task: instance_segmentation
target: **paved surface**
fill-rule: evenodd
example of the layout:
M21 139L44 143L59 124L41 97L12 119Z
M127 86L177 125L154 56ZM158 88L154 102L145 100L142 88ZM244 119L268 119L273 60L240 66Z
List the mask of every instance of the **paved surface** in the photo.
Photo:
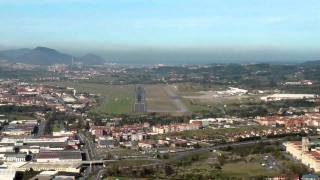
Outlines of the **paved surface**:
M96 166L96 164L102 163L101 161L97 160L96 159L97 155L95 145L92 139L88 138L89 137L85 134L81 133L78 133L80 141L84 143L84 147L82 150L86 153L87 159L86 161L82 161L82 164L89 163L89 165L91 161L92 165L88 167L85 171L83 175L85 177L82 179L88 179L88 177L92 174L96 174L99 170L99 173L102 166ZM100 178L100 174L99 176L95 176Z
M141 113L142 113L146 112L146 108L145 93L144 87L141 85L137 85L135 91L136 95L135 98L134 108L134 112Z
M40 120L40 124L38 128L39 128L38 131L37 135L38 137L43 136L45 131L47 120L44 118L40 116L36 116L37 120Z
M173 107L159 108L148 108L147 111L150 112L168 113L184 113L188 112L188 109L183 102L182 103L181 97L176 94L175 90L173 90L171 86L167 85L163 85L163 87L160 87L164 90L168 97L168 101L169 101L172 103Z
M167 86L166 88L165 86L165 89L167 93L172 100L175 105L176 106L178 110L174 112L178 112L183 113L188 112L188 110L186 106L185 106L181 100L181 98L173 91L171 87Z
M46 127L46 120L41 120L38 131L37 136L40 137L44 135L45 125Z
M96 155L95 146L92 140L88 139L84 134L80 133L79 134L80 142L81 140L84 144L85 148L87 152L87 160L93 160Z

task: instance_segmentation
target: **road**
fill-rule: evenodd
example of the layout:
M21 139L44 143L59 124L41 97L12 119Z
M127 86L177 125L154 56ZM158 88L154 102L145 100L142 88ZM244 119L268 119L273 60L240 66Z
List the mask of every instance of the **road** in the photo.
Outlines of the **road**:
M87 151L88 156L88 160L93 160L96 155L96 151L94 143L93 144L92 140L88 139L84 134L80 133L79 134L80 142L81 140L84 144L85 148Z
M44 135L46 123L46 120L41 120L40 123L37 135L39 137Z
M85 134L81 133L78 133L80 141L84 143L84 148L82 150L86 153L87 159L87 161L92 161L96 160L96 154L97 156L95 144L94 145L93 140L88 138ZM90 170L85 171L84 176L85 178L89 177L90 174L96 174L97 171L99 171L99 172L96 177L97 178L99 179L101 174L98 174L104 172L98 167L94 166L90 166L89 169Z
M47 122L45 118L41 116L35 115L36 119L39 121L40 119L40 124L38 128L39 128L37 134L38 137L43 136L45 131L46 123Z

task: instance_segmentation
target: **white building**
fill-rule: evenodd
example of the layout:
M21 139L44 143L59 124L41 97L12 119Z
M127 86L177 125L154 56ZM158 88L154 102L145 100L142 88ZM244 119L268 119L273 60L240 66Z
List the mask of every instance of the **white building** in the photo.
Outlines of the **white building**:
M5 154L5 160L8 162L25 162L26 154L22 154L20 153L18 154Z
M3 180L12 180L14 179L16 174L16 170L12 169L0 169L0 179Z
M288 142L284 143L285 148L286 146L286 151L294 157L295 159L299 160L305 165L312 169L316 172L320 172L320 150L314 149L310 151L308 150L303 150L305 149L303 143L296 141L292 141L294 142Z
M52 135L56 137L59 136L72 136L77 132L73 131L68 131L63 130L59 131L54 131L53 130Z
M0 146L0 153L10 152L14 152L14 147L12 146Z
M54 162L78 162L82 161L81 151L42 151L44 152L40 152L36 158L36 161L39 162L45 163Z
M161 126L153 126L152 128L152 132L154 133L161 134L173 132L179 132L183 131L196 130L200 128L200 126L196 124L190 124L183 123L179 124L173 124Z
M288 100L292 100L307 99L311 100L317 98L317 95L313 94L272 94L274 95L265 96L260 98L261 100L266 101L273 101Z
M0 144L16 144L16 142L22 142L27 144L34 143L40 143L38 144L45 143L51 143L58 142L56 143L63 142L67 142L68 138L69 137L57 137L55 138L2 138L0 142Z

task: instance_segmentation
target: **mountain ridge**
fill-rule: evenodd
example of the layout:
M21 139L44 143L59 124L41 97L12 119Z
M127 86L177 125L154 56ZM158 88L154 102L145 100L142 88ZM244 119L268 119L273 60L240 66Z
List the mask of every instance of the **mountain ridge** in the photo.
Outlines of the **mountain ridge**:
M21 63L39 65L65 64L70 65L73 63L73 58L75 62L79 62L86 65L100 65L105 63L105 60L101 57L97 55L90 53L87 54L78 58L66 53L63 53L54 49L46 47L40 46L37 47L33 49L24 48L18 49L12 49L1 51L0 52L0 59L3 59L13 63Z

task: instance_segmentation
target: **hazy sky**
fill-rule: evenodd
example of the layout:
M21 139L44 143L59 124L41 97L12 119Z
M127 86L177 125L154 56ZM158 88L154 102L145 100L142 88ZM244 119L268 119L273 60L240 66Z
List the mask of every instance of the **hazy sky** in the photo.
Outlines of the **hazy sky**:
M206 54L217 51L219 55L230 52L236 56L237 52L255 54L251 58L259 57L259 52L263 52L261 56L268 54L274 61L281 57L285 59L297 56L307 59L318 58L320 47L320 0L315 0L0 0L0 47L23 47L46 46L73 51L87 50L100 52L109 51L134 51L138 49L145 52L156 51L167 52L176 50L180 52L193 50L195 54L205 51Z

